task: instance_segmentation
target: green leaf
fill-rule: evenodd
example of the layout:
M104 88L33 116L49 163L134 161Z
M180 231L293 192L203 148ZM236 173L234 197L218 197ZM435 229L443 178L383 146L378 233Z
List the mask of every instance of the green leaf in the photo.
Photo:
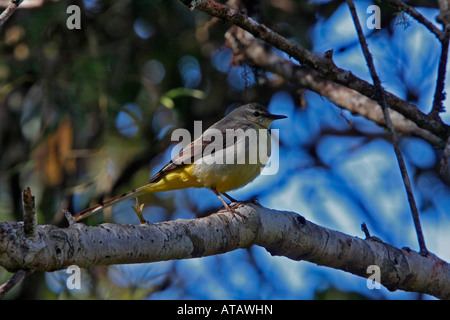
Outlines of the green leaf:
M177 88L167 91L160 99L160 103L170 109L174 107L175 103L173 100L178 97L184 96L188 96L199 99L204 99L206 95L203 91L197 89L181 88Z

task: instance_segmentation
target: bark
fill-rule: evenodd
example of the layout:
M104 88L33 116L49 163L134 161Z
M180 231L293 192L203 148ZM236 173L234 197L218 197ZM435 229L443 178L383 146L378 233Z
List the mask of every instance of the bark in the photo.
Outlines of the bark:
M26 237L23 222L0 222L0 265L12 272L19 270L29 270L52 271L66 268L71 265L86 267L102 265L139 263L202 257L219 254L256 245L264 247L273 255L284 256L294 260L302 260L345 271L363 277L368 277L367 268L371 265L379 265L381 272L380 282L390 290L400 290L426 293L442 299L450 299L450 265L431 253L425 257L407 248L398 249L375 238L362 239L320 226L308 221L296 213L271 210L255 204L242 205L237 209L246 219L221 211L207 217L187 220L183 219L155 224L131 225L103 224L92 228L78 223L72 223L68 228L60 228L50 225L36 225L36 238Z

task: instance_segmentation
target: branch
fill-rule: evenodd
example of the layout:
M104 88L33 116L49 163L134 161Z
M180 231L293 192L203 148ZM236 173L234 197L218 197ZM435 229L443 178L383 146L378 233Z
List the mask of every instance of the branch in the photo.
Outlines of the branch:
M309 68L298 66L288 59L276 53L269 47L263 45L263 43L255 38L248 32L235 26L231 28L226 32L225 37L227 41L227 45L233 50L234 54L235 63L240 63L245 62L255 65L280 76L287 81L315 92L327 98L339 107L346 109L355 114L358 114L382 126L385 126L385 121L380 105L375 101L354 90L348 88L342 85L329 80L324 79L319 73ZM390 109L389 111L394 126L396 130L406 135L412 135L420 137L432 144L441 148L445 148L446 142L430 132L419 127L413 122L394 110Z
M446 70L447 65L449 44L450 31L450 27L445 28L447 31L444 39L441 43L442 48L441 49L441 53L440 60L438 68L438 74L436 87L431 112L429 113L429 117L436 118L440 116L438 114L445 111L445 109L442 103L445 99L446 94L444 90Z
M420 23L424 25L430 31L441 41L443 41L445 37L445 35L443 31L438 29L432 22L427 19L414 8L410 6L399 0L384 0L384 2L388 3L399 10L407 13L416 20Z
M226 6L211 0L205 0L201 1L195 1L195 5L190 6L217 17L228 23L234 24L249 32L255 37L265 41L299 61L302 65L313 69L326 79L343 85L357 91L372 99L377 89L371 84L355 76L349 71L338 68L325 57L320 57L307 50L296 43L287 39L252 19ZM388 92L385 92L387 103L395 110L414 122L420 127L427 130L436 135L445 141L450 135L450 127L445 124L439 119L433 119L422 112L416 107ZM185 4L189 6L193 1L181 0Z
M264 247L273 255L284 256L294 260L305 260L316 264L346 271L361 277L368 277L367 267L374 264L380 267L381 275L380 282L390 290L400 290L426 293L442 299L450 299L450 265L431 253L425 257L407 248L399 249L374 238L370 238L365 240L320 226L306 220L296 213L270 210L255 204L243 204L235 209L246 218L242 219L224 210L203 218L186 220L182 219L154 224L131 225L104 224L94 227L90 227L77 223L66 228L44 225L37 227L39 241L30 243L24 235L23 222L0 222L0 265L10 271L21 269L51 271L67 268L70 264L82 267L129 263L139 263L202 257L219 254L256 245Z
M4 297L8 292L18 284L25 279L25 277L31 273L31 271L27 270L18 270L8 281L1 285L0 286L0 299Z
M387 127L388 127L390 139L394 147L394 149L398 162L411 210L416 231L420 248L420 252L423 256L428 254L425 243L420 221L419 214L412 189L410 180L403 157L399 147L398 138L392 123L389 112L389 107L379 78L376 72L372 57L359 21L353 0L347 0L354 23L368 67L376 89L376 93L380 98L377 100L381 100L381 106Z
M37 234L36 230L37 226L37 220L35 206L35 199L31 192L29 187L23 191L22 199L23 205L23 230L24 238L27 243L32 243L37 240ZM15 273L7 282L0 286L0 299L9 291L24 279L29 274L33 272L31 270L19 269ZM14 240L12 237L10 240Z
M11 0L9 4L6 8L0 15L0 27L4 24L15 11L23 1L24 0Z
M441 12L437 19L439 21L443 24L445 30L439 30L432 22L428 20L414 8L399 0L383 0L399 10L406 12L411 16L430 30L434 34L435 34L440 41L442 47L440 60L438 70L438 75L436 87L431 112L430 110L429 116L435 119L439 118L439 113L445 111L445 110L442 104L445 98L444 85L447 61L448 57L449 40L450 32L450 27L446 27L448 20L448 4L448 0L438 1Z
M31 192L29 187L23 191L23 195L22 199L23 203L23 211L24 229L26 237L34 238L36 237L36 233L37 219L35 205L35 199Z

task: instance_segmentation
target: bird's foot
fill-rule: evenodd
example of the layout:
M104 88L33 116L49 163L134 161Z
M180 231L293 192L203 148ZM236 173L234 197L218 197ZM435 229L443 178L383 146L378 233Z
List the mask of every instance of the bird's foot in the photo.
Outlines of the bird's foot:
M232 214L233 216L234 217L239 216L244 222L245 223L248 219L248 218L233 208L235 207L237 208L239 204L240 203L233 203L232 202L231 207L228 205L223 209L220 211L224 211Z

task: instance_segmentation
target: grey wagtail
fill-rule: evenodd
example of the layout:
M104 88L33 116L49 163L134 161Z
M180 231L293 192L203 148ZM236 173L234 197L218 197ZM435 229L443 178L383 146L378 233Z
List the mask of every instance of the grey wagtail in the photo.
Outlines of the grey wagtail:
M271 138L268 128L274 120L286 118L286 116L272 114L262 105L255 103L250 103L236 109L204 131L201 136L182 149L180 153L177 155L150 179L149 183L80 212L74 216L75 221L85 218L117 203L147 193L167 191L192 187L199 188L208 188L213 191L228 211L237 214L224 200L221 195L225 195L231 202L238 202L227 194L226 192L240 188L252 181L261 173L267 162L252 156L257 152L256 145L266 151L265 157L270 157L271 147ZM251 137L257 138L253 142ZM252 137L249 133L255 133Z

